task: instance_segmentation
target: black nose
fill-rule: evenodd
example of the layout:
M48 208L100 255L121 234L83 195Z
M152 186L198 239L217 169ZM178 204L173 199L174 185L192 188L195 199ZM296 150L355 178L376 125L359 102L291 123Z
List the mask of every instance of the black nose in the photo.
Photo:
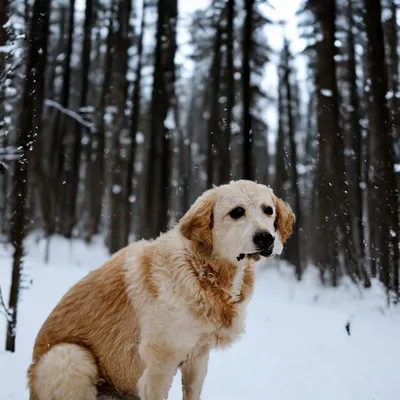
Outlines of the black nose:
M267 251L272 250L272 249L274 242L274 238L269 232L263 231L264 232L259 232L254 235L253 240L253 241L257 248L257 250L263 251Z

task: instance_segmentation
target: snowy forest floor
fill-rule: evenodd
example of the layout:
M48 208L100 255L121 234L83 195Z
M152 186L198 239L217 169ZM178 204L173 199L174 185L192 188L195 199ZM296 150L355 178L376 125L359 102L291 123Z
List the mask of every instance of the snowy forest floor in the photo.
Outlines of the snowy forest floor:
M291 268L282 263L272 261L259 264L255 294L250 304L247 325L247 332L241 340L227 350L213 351L202 397L204 400L400 400L399 370L400 350L400 306L387 308L385 292L377 281L369 291L361 290L345 280L338 289L324 287L319 283L317 271L309 267L301 283L296 282ZM24 285L19 306L16 353L12 354L0 349L0 400L27 400L26 375L36 334L48 314L68 289L91 269L98 267L109 257L100 238L90 247L78 241L69 242L57 237L52 239L49 265L44 264L45 241L35 241L35 234L27 239L27 253L24 264ZM3 246L0 250L0 285L7 301L11 272L11 248ZM170 396L171 400L181 399L179 373L175 378ZM5 319L0 314L0 344L4 349L5 337ZM345 328L350 322L350 336Z

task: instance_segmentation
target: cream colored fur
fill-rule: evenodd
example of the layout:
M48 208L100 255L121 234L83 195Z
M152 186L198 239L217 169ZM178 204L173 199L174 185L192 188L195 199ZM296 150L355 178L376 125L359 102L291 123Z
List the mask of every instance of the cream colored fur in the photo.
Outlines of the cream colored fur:
M261 230L271 233L279 241L278 252L291 233L294 217L289 207L274 195L270 188L248 181L239 181L205 192L190 209L177 226L153 241L142 241L129 245L116 254L102 267L94 271L70 289L50 315L39 332L35 345L32 364L29 370L29 383L32 400L94 400L97 386L105 382L124 395L139 396L143 400L166 400L174 374L181 367L184 400L199 400L206 373L209 353L213 348L229 345L244 333L246 308L252 294L254 283L254 260L248 257L237 259L241 253L253 253L257 251L253 241L254 234ZM228 215L234 207L243 207L246 212L242 218L235 220ZM266 205L273 207L273 216L266 215L263 210Z
M97 394L96 385L99 379L98 370L94 357L86 350L79 346L71 344L62 344L54 347L48 352L44 354L36 370L36 391L39 399L88 400L96 400Z

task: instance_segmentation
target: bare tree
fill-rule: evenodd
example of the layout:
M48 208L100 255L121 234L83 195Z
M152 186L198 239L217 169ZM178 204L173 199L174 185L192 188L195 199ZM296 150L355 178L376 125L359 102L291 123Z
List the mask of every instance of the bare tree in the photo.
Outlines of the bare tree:
M46 220L46 233L49 242L51 236L55 233L56 227L57 215L60 215L60 208L61 203L60 198L63 186L62 181L65 153L64 142L68 126L70 121L65 113L55 110L56 115L50 140L50 150L48 155L49 159L46 160L47 168L42 164L42 168L43 175L46 175L46 183L40 185L42 191L41 198L50 197L47 201L45 199L48 216ZM74 26L74 18L75 0L70 0L69 15L68 36L66 53L64 62L63 71L60 106L68 110L70 99L71 71L71 61L73 44ZM54 189L49 194L48 187L50 186ZM64 13L60 13L62 18ZM43 160L38 161L43 164Z
M112 254L124 246L124 225L126 216L124 208L124 197L128 197L124 183L124 176L126 172L126 165L121 153L121 136L126 126L126 122L125 112L128 95L128 87L126 79L128 68L128 50L131 42L132 28L130 23L131 9L131 0L119 0L118 11L118 28L116 34L114 59L115 63L113 76L114 82L113 98L115 99L116 110L115 121L112 144L112 167L111 171L110 212L111 216L109 238L109 249Z
M336 13L335 0L329 0L323 3L315 1L309 2L309 6L312 10L320 26L321 32L321 38L316 44L316 59L315 82L317 94L317 120L319 135L318 139L319 143L317 188L318 194L318 217L317 221L318 236L322 239L315 254L317 264L321 271L323 281L327 271L331 275L331 282L334 287L338 284L339 267L337 258L338 250L338 242L336 238L336 231L337 221L335 215L335 198L334 185L337 184L334 171L333 160L336 156L333 151L333 135L339 134L338 98L334 57L335 53L335 19Z
M151 105L150 110L151 116L149 145L147 161L148 165L145 182L145 211L143 217L143 222L140 237L153 237L165 230L168 224L169 192L169 182L171 167L171 134L166 124L167 114L173 115L173 103L175 94L175 67L174 60L176 49L176 28L178 13L177 0L157 0L157 21L155 54Z
M252 104L251 75L251 62L253 47L253 16L254 0L245 0L245 18L243 30L243 35L242 50L243 54L242 63L242 86L243 108L243 177L246 179L253 179L254 174L252 162L253 141L252 140L252 121L251 108Z
M137 47L137 55L138 59L136 67L134 86L132 94L132 119L130 129L130 144L128 152L127 170L125 186L126 188L125 204L124 208L125 216L125 221L123 245L128 244L130 230L131 226L132 204L130 199L133 194L133 182L135 167L137 136L139 126L139 122L141 110L141 92L142 76L143 54L143 44L145 29L145 23L147 4L147 0L143 0L143 4L142 11L140 31Z
M294 229L294 237L291 243L293 250L293 259L296 269L296 275L299 281L301 279L302 269L300 251L300 232L301 214L299 182L297 168L297 151L295 139L295 116L292 91L292 80L291 57L288 40L285 40L283 54L283 83L285 87L286 95L287 114L288 126L288 132L290 148L290 161L292 182L291 187L294 199L294 210L296 217L296 223ZM277 157L281 157L280 153Z
M349 0L347 7L347 49L348 53L347 70L350 88L349 92L350 108L349 125L351 140L351 148L353 156L350 160L348 170L350 178L349 180L349 189L351 194L350 207L350 214L352 218L352 226L354 245L354 249L356 250L358 267L360 270L360 274L365 286L370 286L370 281L364 264L365 260L364 245L363 206L364 201L362 192L363 174L362 141L362 131L360 121L361 117L360 102L360 98L357 85L358 79L355 49L355 39L354 34L355 26L353 12L354 14L354 7L353 0Z
M76 212L78 188L80 179L79 172L81 162L82 142L82 136L84 127L78 122L75 127L75 134L74 143L72 151L71 169L68 171L65 184L67 201L65 207L65 212L64 216L65 222L64 232L67 237L71 237L73 228L76 222ZM81 80L79 103L81 109L87 105L87 98L89 91L90 58L91 56L92 43L93 7L93 0L86 0L84 27L84 35L81 56L82 63Z
M42 107L44 99L45 70L47 58L47 48L51 0L34 0L32 12L32 18L28 38L29 47L26 68L26 77L24 84L22 102L22 110L18 132L17 145L23 152L22 156L16 161L13 180L13 209L10 232L10 239L14 249L11 288L8 309L11 314L7 327L6 350L14 352L17 324L17 310L20 286L23 251L23 243L26 233L26 204L28 188L28 167L29 155L36 136L40 132Z
M210 189L215 182L216 172L219 168L219 162L217 162L217 145L218 139L222 134L220 127L220 107L219 102L221 79L220 71L221 69L221 55L222 33L222 29L219 25L219 19L216 17L216 32L213 50L213 56L209 74L210 80L208 83L209 99L211 100L209 103L209 111L207 131L207 187Z
M219 184L228 183L231 177L231 134L233 119L233 111L235 104L235 88L234 75L235 71L234 62L234 34L235 4L235 0L228 0L226 5L227 9L226 14L226 56L225 78L226 106L226 123L222 132L221 139L221 144L220 159L221 157Z
M365 23L368 41L369 61L371 85L372 109L371 128L369 133L370 169L369 179L370 187L370 224L373 228L373 237L369 238L377 251L379 277L386 287L399 293L398 283L393 282L398 264L399 257L398 253L399 229L396 181L394 171L393 140L391 130L391 122L389 106L386 97L388 86L387 69L385 63L385 50L382 23L382 10L380 0L365 0ZM391 232L395 232L396 238L395 244L391 237ZM385 199L386 207L381 207L381 198Z
M6 27L6 24L8 20L9 9L9 5L8 0L3 0L0 5L0 47L5 46L8 40L8 35ZM2 51L0 53L0 78L4 76L5 70L5 66L6 52ZM0 100L1 102L1 98L0 96Z
M93 147L91 157L89 161L88 170L89 212L89 225L86 239L90 242L93 236L99 232L99 227L100 223L103 199L105 183L105 160L104 156L106 144L104 116L110 92L112 73L113 52L114 46L114 15L112 6L110 18L108 22L107 47L104 64L104 76L96 118L97 124L95 135L92 143Z

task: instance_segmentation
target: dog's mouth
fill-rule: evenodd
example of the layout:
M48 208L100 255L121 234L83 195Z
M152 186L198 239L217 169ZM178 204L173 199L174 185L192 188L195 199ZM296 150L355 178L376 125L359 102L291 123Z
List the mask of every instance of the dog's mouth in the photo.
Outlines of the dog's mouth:
M238 261L240 261L244 259L245 258L247 258L253 261L259 261L261 257L269 258L270 257L273 255L272 249L269 249L271 250L258 252L252 253L241 253L237 258Z

